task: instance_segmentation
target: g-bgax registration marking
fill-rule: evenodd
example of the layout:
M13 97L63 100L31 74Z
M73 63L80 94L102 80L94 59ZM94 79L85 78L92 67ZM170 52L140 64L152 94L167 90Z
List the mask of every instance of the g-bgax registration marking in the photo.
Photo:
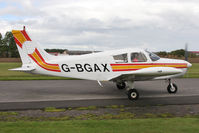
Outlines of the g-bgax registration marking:
M78 72L110 72L110 70L108 68L108 64L104 63L106 64L92 64L92 65L88 63L84 63L86 64L76 64L72 66L70 66L66 64L62 64L61 67L64 72L70 72L74 70L76 70Z

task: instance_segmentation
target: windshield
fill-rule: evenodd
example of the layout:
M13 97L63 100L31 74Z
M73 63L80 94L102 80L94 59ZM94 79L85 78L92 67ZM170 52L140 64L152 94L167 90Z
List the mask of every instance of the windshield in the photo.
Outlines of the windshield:
M148 51L145 51L149 54L149 58L150 57L152 61L156 61L160 59L160 57L153 53Z

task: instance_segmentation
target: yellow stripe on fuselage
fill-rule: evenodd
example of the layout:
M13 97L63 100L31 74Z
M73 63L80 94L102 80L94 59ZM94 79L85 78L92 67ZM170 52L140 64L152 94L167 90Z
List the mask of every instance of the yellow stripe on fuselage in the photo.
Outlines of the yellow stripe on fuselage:
M163 65L166 67L187 67L187 65Z
M153 67L152 65L142 65L144 66L138 65L127 65L123 66L112 66L112 69L138 69L142 68Z
M59 70L59 67L58 66L54 66L50 65L44 63L37 54L36 52L33 52L32 55L37 61L40 65L46 68L50 69L54 69Z
M113 70L118 69L139 69L153 67L188 67L185 65L120 65L116 66L112 66L112 69L115 69Z

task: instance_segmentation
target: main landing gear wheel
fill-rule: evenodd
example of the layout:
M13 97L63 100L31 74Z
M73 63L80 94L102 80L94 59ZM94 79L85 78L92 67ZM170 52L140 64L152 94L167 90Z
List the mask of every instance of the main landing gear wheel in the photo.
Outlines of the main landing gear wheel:
M131 101L136 100L139 98L139 94L137 90L135 89L130 89L128 92L128 96L129 100L133 100Z
M178 88L176 84L172 83L170 83L167 88L167 90L170 94L174 93L173 94L177 92Z
M119 90L127 88L126 87L126 86L125 82L120 82L122 83L116 83L116 85Z

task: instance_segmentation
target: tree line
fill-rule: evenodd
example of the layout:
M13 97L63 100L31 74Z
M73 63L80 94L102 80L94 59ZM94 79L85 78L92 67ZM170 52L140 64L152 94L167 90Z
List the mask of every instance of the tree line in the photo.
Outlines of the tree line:
M19 55L16 44L15 43L14 38L11 32L7 32L5 35L5 36L3 39L1 32L0 35L0 58L18 58L19 56ZM176 50L169 52L164 51L156 52L156 54L162 57L175 57L179 58L180 57L184 57L185 53L185 50L183 49L178 49L180 50ZM57 52L62 53L66 50L68 49L44 49L48 52ZM196 55L192 53L189 53L189 57L196 57Z
M1 33L0 34L0 58L19 58L19 55L16 44L14 40L13 34L11 32L7 32L5 35L4 39ZM55 52L62 53L66 50L68 49L44 49L48 52Z
M18 58L19 57L19 53L18 53L16 44L15 43L14 38L11 32L7 32L5 35L5 36L3 39L1 32L0 35L0 57L5 58L10 57L14 58Z
M185 56L185 50L183 49L177 49L179 50L175 50L170 52L162 51L157 52L155 53L161 57L172 57L181 58ZM194 58L198 56L194 53L188 52L188 56L192 58Z

